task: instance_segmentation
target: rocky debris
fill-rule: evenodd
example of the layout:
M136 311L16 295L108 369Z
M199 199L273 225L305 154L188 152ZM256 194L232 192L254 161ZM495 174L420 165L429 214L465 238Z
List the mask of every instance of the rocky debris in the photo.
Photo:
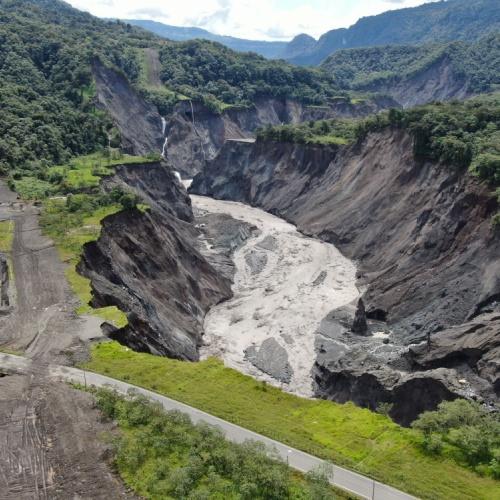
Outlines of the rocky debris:
M358 302L354 319L352 325L352 329L353 333L360 335L368 335L368 327L366 319L366 313L364 303L361 297Z
M216 214L200 212L195 209L195 216L196 228L200 231L199 240L199 251L216 270L223 276L233 281L235 270L235 266L232 256L249 238L257 236L259 232L255 226L240 220L235 219L227 214Z
M125 77L105 65L96 58L93 62L92 69L96 85L97 101L99 106L108 112L121 135L123 149L133 154L140 155L145 155L153 151L161 151L164 140L162 133L162 127L161 118L155 106L145 101L131 86Z
M358 263L358 285L366 289L363 298L371 338L349 334L355 311L354 305L345 320L332 322L317 348L319 355L313 371L318 396L335 399L350 392L336 389L337 380L349 379L351 399L362 402L370 393L362 383L352 383L362 375L374 377L384 386L383 397L373 399L370 408L388 398L393 402L402 422L406 422L419 411L431 408L439 398L462 396L491 399L498 386L496 375L496 350L487 342L475 369L466 364L449 365L451 354L437 357L431 368L412 373L414 363L427 363L423 353L410 360L405 355L410 345L425 343L429 334L433 345L445 331L471 321L480 314L491 309L500 296L500 237L491 227L491 218L498 208L498 202L487 187L463 171L414 159L411 136L400 130L388 130L367 137L363 143L342 147L258 142L254 144L229 143L193 182L190 192L250 204L264 209L296 224L303 233L319 237L336 245L344 254ZM431 394L437 395L422 403L403 397L403 391L396 390L407 378L425 380ZM434 374L439 366L445 366L446 385L440 377L432 390ZM404 374L397 384L382 383L388 373L395 377L401 370ZM456 332L464 342L471 335L467 328ZM366 360L363 355L366 351L377 354ZM455 383L459 379L467 379L467 386ZM494 331L490 329L487 337L494 337ZM336 339L328 341L328 335L334 335ZM463 352L457 359L468 358Z
M466 323L445 330L435 334L431 338L430 349L425 342L409 348L408 357L414 368L420 370L431 369L437 366L454 367L464 364L468 366L481 377L490 382L494 388L497 396L500 396L500 311L481 315Z
M245 260L250 269L251 274L260 274L265 268L267 264L268 260L267 253L263 252L256 251L254 248L245 254Z
M286 349L281 346L275 338L269 338L262 342L260 348L253 346L248 347L245 351L245 358L252 363L255 367L275 379L286 384L290 383L293 373L292 369L288 362L288 355Z

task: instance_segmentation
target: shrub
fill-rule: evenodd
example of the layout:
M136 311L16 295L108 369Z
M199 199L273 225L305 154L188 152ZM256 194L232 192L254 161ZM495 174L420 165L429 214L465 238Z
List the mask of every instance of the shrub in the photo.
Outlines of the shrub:
M468 465L480 471L493 475L498 474L498 456L500 449L500 418L498 413L492 413L476 402L471 402L461 399L450 402L444 402L439 405L437 410L424 413L413 423L413 427L423 433L423 448L430 453L439 454L443 452L445 445L453 451L450 452Z

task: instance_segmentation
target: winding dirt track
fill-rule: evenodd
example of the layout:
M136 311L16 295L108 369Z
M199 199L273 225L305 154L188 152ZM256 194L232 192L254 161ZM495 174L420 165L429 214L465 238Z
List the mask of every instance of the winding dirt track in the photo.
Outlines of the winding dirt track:
M67 364L84 353L83 340L93 336L100 336L99 320L95 318L79 318L74 312L76 301L65 279L64 268L51 241L42 235L38 223L38 209L32 205L20 203L4 184L0 182L0 220L15 220L15 232L11 256L15 277L15 293L11 293L11 311L2 311L0 318L0 349L22 351L33 360L27 375L0 376L0 500L37 499L105 499L132 498L104 460L106 449L100 438L101 433L112 430L110 425L102 423L89 395L49 379L46 367L49 362Z

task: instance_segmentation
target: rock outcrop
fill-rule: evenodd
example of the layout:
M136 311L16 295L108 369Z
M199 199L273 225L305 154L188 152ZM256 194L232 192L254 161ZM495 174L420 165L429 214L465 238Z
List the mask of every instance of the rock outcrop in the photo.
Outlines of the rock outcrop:
M491 227L491 219L499 204L487 187L463 171L414 159L411 136L403 131L389 130L369 136L362 144L343 147L269 143L228 143L219 154L193 182L192 192L251 204L276 214L296 224L301 231L333 243L346 255L359 263L359 285L367 288L363 297L371 336L363 337L350 332L355 313L355 307L327 341L320 334L319 354L314 371L317 395L343 401L349 399L374 409L381 401L394 403L393 417L406 424L423 409L431 409L441 400L463 395L490 400L498 388L498 367L491 341L485 343L480 359L474 365L467 361L469 329L459 327L492 309L500 296L500 237ZM428 335L436 347L442 338L443 347L434 364L419 355L408 360L409 345L427 343ZM405 398L410 386L422 395L422 400ZM449 331L456 327L455 333L464 341L445 342ZM499 337L495 326L489 326L485 334L490 339ZM467 390L458 381L465 378Z
M114 338L136 350L187 360L197 360L203 331L203 321L205 314L211 306L231 296L231 281L221 276L199 251L195 243L200 234L192 223L193 217L187 195L170 168L161 164L119 166L116 176L104 180L104 188L109 189L116 185L126 186L136 192L151 208L145 211L137 209L127 210L103 219L101 235L97 241L86 244L78 270L91 280L93 295L92 304L97 307L115 305L128 314L128 326L111 334Z
M252 140L257 128L267 125L278 125L286 123L298 123L310 120L317 120L338 117L351 117L364 116L382 109L399 106L393 99L380 97L354 104L345 99L339 99L327 106L307 106L292 100L262 97L257 99L250 108L230 108L218 114L199 102L183 101L176 106L172 114L167 118L166 131L168 138L168 161L185 177L190 178L202 170L206 162L214 159L227 141Z

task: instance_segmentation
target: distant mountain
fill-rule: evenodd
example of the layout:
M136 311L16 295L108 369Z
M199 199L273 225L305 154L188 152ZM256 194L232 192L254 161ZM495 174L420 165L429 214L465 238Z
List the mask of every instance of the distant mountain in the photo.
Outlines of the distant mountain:
M417 44L435 42L444 42L456 40L474 41L485 35L494 31L500 31L500 0L449 0L429 3L413 8L408 8L386 12L380 15L363 18L348 29L338 29L327 32L314 44L304 44L304 49L298 54L296 48L292 52L285 51L286 57L292 63L303 65L318 65L331 54L339 49L399 44ZM289 43L296 44L297 40Z
M280 58L289 43L285 42L279 42L259 41L242 39L228 36L217 35L201 28L193 27L180 27L169 25L154 21L148 20L124 20L124 22L141 27L165 38L176 41L184 41L196 39L203 39L218 42L236 51L243 52L254 52L270 59Z
M304 53L314 49L316 43L316 39L306 34L300 34L295 37L292 41L287 44L285 49L280 56L285 59L292 59Z
M492 33L475 42L466 42L462 41L417 45L395 45L376 47L345 49L334 53L322 63L321 68L330 74L341 88L381 93L389 95L403 106L408 107L437 100L461 99L471 95L500 89L500 33Z

